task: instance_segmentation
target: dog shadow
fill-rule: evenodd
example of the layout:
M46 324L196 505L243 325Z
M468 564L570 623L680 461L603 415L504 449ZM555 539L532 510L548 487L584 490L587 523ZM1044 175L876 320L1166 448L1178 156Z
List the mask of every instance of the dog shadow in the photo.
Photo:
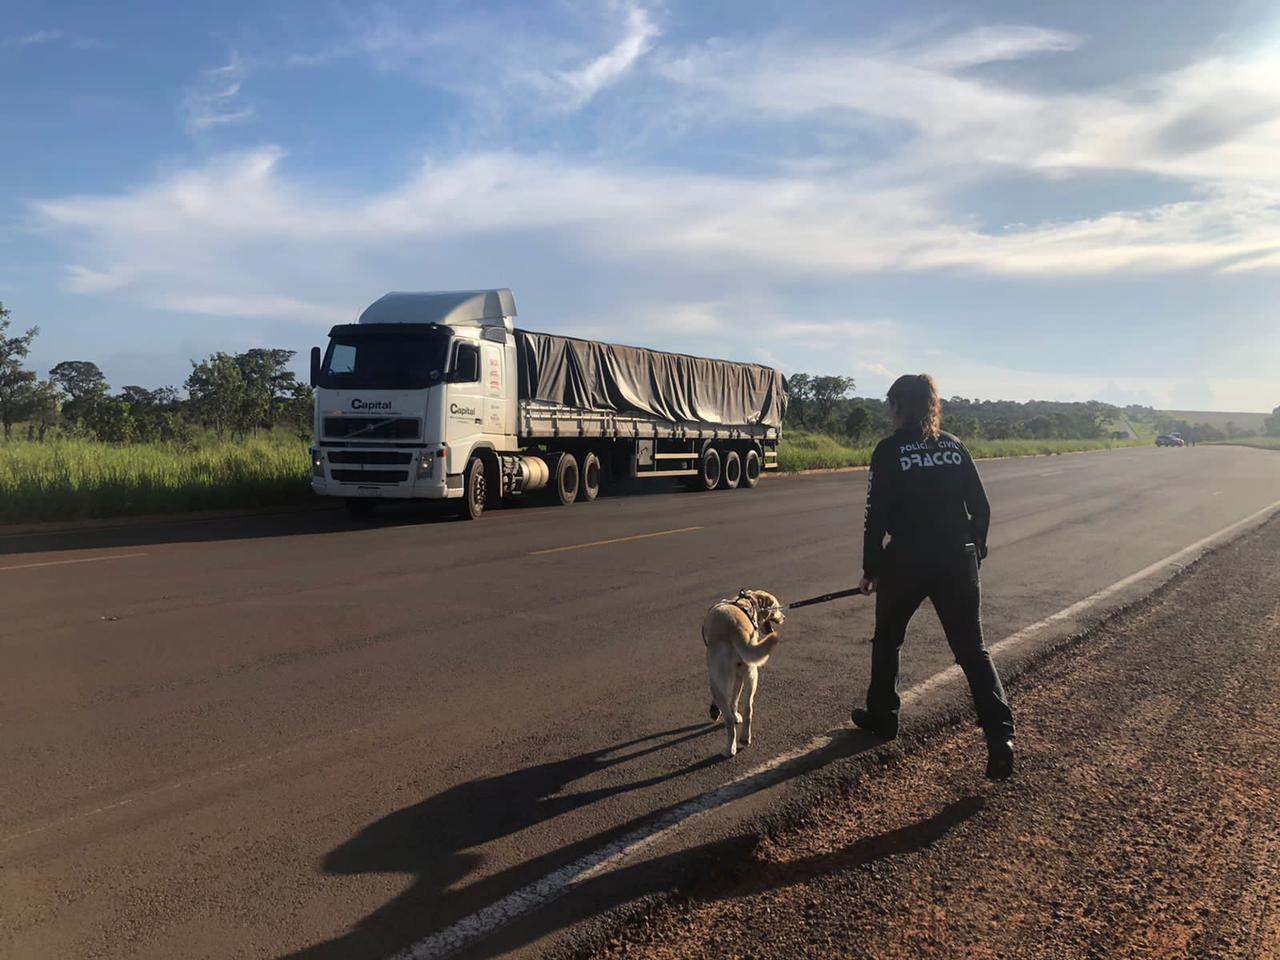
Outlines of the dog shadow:
M703 723L662 731L575 756L462 783L372 823L323 857L323 872L343 876L376 873L407 874L416 878L408 889L358 922L347 934L288 955L308 960L385 955L405 947L408 932L439 929L480 905L494 901L574 859L601 841L600 834L533 858L486 877L467 882L485 857L478 850L485 845L606 799L662 783L711 765L718 756L629 782L573 792L574 782L708 735L719 728Z

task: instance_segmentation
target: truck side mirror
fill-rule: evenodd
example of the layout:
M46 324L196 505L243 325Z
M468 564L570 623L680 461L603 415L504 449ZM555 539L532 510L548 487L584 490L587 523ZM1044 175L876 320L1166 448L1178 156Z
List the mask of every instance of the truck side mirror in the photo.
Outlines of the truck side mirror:
M310 384L314 389L318 384L321 362L321 352L319 347L312 347L310 353Z

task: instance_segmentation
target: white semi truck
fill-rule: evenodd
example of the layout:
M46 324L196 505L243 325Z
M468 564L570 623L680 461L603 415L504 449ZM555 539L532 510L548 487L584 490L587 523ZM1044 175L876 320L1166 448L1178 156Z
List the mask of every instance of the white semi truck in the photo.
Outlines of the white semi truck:
M787 401L786 382L779 372L760 365L713 360L519 330L514 327L516 308L510 289L387 294L365 309L356 324L333 326L326 350L311 350L311 379L315 392L314 445L311 452L312 488L318 495L341 497L354 514L370 513L380 500L413 498L450 501L462 516L475 519L498 501L544 491L563 505L595 499L604 485L626 490L638 479L682 477L703 490L755 487L763 470L776 468L776 451Z

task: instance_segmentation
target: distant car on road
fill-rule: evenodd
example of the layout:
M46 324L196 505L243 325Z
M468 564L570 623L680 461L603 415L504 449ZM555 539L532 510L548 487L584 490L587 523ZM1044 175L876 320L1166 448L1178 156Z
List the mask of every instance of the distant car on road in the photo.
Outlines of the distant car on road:
M1158 435L1155 442L1156 446L1181 447L1187 445L1181 437L1172 435Z

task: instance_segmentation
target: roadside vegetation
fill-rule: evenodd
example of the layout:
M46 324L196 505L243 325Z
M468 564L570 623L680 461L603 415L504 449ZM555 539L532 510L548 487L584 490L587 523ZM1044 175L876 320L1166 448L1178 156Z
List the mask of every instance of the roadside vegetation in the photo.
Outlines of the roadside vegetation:
M1135 417L1117 407L1099 402L987 401L953 397L943 401L943 429L958 435L976 457L1010 457L1054 454L1148 444L1157 432L1151 416L1140 409ZM890 413L885 400L852 396L855 384L851 378L797 374L789 378L791 401L779 451L779 465L784 472L868 465L876 442L892 430ZM1124 424L1132 427L1136 440Z
M1214 441L1213 445L1232 445L1254 447L1264 449L1280 450L1280 436L1241 438L1232 440Z
M224 507L271 506L309 495L307 452L311 425L312 391L288 369L294 351L256 348L240 354L216 353L193 364L182 388L128 385L114 392L99 367L90 360L65 360L54 365L43 380L27 367L28 352L39 333L38 327L11 333L9 312L0 303L0 523L177 512Z
M826 469L869 465L875 444L849 445L829 435L808 433L798 430L785 435L779 449L779 469L788 472L812 469ZM1148 445L1146 440L1107 439L1059 439L1045 440L1023 439L991 440L980 439L965 441L966 446L975 458L1019 457L1047 455Z
M0 446L0 522L10 523L168 513L232 507L276 506L310 496L307 447L297 437L278 433L220 442L213 435L193 444L155 443L111 444L81 439L61 439L45 442L11 441Z

